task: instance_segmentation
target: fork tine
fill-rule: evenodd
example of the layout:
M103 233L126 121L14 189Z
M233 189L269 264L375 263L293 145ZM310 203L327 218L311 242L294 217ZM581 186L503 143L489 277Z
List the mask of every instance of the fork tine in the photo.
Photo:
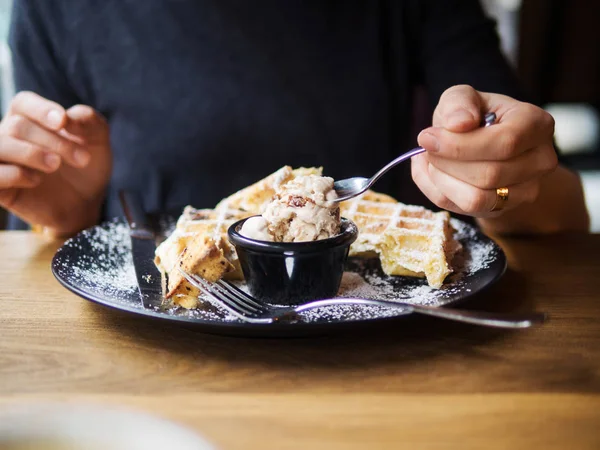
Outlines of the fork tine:
M245 302L261 310L266 311L265 306L257 302L255 298L250 295L237 287L231 283L225 280L218 280L217 284L228 290L232 294L242 298L246 301Z
M186 278L190 283L203 292L207 295L213 300L240 319L245 320L247 319L246 312L235 306L232 307L228 302L223 300L220 296L216 295L210 287L206 284L204 280L198 277L187 274Z
M178 268L180 273L185 277L187 281L207 295L210 299L214 300L217 304L239 319L245 322L257 324L269 324L273 322L273 318L263 317L252 317L252 315L256 316L256 312L254 309L244 308L237 302L229 297L222 294L216 289L214 289L213 284L196 275L190 274Z
M221 289L215 284L209 282L194 274L185 274L189 281L193 281L195 286L208 294L210 294L212 298L234 310L239 314L244 315L257 315L260 311L231 295Z
M223 296L235 302L249 311L253 314L259 315L265 311L263 307L254 301L252 300L249 301L247 296L239 295L235 291L229 290L220 283L213 284L213 288L217 291Z
M205 291L209 291L223 303L224 303L230 307L236 309L240 314L251 315L256 313L255 309L250 307L233 296L227 295L227 293L224 293L215 285L207 283L206 280L201 280L205 283L202 283Z

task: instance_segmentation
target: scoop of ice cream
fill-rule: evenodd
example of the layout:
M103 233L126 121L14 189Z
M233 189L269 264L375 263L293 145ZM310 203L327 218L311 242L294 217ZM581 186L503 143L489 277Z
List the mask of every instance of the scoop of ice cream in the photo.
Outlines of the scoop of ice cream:
M269 233L268 228L268 224L265 218L261 216L255 216L247 219L240 230L240 234L249 238L258 240L267 241L274 241L273 236Z
M339 233L340 229L340 212L338 204L333 201L338 197L333 187L333 178L314 175L305 176L299 176L279 187L272 201L267 206L263 214L268 224L268 230L275 242L302 242L329 238Z

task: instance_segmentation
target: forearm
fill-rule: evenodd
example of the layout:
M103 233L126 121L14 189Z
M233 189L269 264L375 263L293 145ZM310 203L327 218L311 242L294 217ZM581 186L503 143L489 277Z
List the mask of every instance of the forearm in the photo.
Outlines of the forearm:
M487 234L521 234L552 233L568 231L589 231L589 217L586 207L582 184L579 175L560 165L556 170L543 178L541 182L540 193L535 203L527 203L507 212L497 218L477 219L480 225Z

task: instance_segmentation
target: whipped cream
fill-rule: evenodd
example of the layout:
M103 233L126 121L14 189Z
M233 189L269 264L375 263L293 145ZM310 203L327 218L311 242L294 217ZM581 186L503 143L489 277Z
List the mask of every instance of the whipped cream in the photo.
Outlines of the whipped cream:
M247 219L240 230L240 234L246 237L257 240L266 241L273 241L274 239L270 233L268 229L268 222L264 217L260 216L255 216Z

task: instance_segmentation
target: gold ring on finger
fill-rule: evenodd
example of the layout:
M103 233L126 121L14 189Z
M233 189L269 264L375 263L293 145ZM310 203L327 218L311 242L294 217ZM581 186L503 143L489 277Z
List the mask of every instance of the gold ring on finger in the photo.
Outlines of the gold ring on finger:
M496 189L496 200L493 207L491 208L490 212L500 211L504 209L509 198L509 189L506 187Z

